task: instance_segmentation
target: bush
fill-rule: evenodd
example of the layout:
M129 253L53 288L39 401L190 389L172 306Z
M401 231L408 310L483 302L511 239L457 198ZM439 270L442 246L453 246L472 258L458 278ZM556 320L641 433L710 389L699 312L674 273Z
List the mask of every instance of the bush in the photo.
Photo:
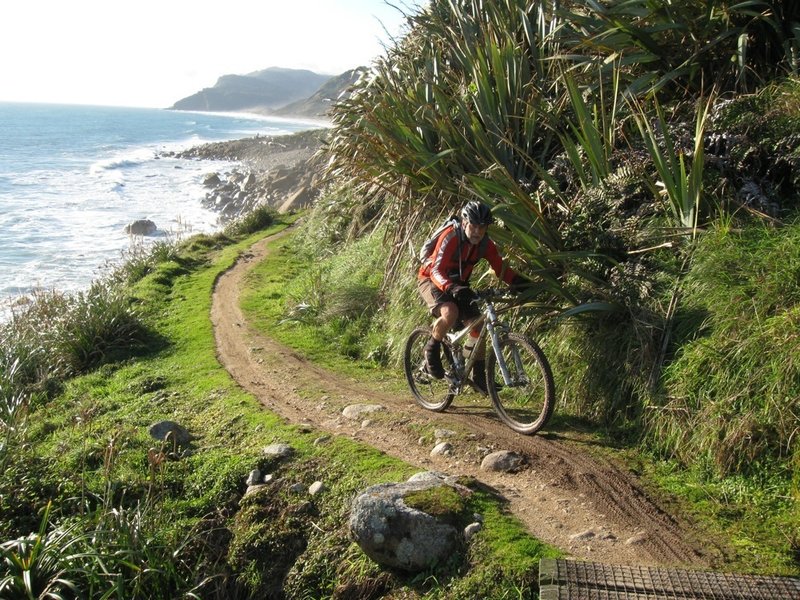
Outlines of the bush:
M251 211L230 223L225 229L225 234L232 237L242 236L246 236L265 229L274 223L276 218L276 212L273 208L263 205L257 207Z
M685 282L681 308L676 317L676 343L672 350L674 355L665 372L663 402L647 407L646 430L650 440L664 452L685 462L706 461L722 473L756 471L764 460L785 459L798 452L797 429L800 411L800 339L797 335L800 311L800 222L781 229L752 225L737 233L722 227L708 233L699 243L693 263Z

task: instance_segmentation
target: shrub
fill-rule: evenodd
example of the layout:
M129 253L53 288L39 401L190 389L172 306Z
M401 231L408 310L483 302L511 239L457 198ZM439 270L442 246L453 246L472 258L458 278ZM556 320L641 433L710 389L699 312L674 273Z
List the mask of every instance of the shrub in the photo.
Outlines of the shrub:
M225 234L233 237L242 236L246 236L265 229L274 223L276 215L275 209L265 205L262 205L257 207L230 223L225 229Z

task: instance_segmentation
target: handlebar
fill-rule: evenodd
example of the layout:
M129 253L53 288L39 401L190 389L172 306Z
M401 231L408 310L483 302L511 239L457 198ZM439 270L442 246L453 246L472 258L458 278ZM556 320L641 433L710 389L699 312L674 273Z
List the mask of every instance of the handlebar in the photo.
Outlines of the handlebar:
M478 290L474 290L479 300L485 301L489 300L494 301L498 300L503 301L511 301L517 299L518 293L506 288L491 287Z

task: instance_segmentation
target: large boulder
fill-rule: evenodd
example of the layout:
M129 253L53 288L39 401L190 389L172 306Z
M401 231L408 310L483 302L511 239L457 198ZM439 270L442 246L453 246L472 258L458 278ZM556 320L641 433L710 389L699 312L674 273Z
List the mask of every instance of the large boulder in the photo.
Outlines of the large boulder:
M172 443L178 446L185 446L189 444L191 440L191 435L187 429L174 421L167 420L157 422L150 426L148 430L150 435L153 439L167 443Z
M157 230L157 226L152 220L146 219L139 219L128 224L125 228L125 233L130 235L145 236L154 234Z
M470 493L468 488L447 482L438 476L419 478L402 483L379 484L368 488L354 500L349 521L350 535L368 556L382 565L411 572L421 572L449 559L462 548L464 541L462 523L465 509L464 498Z
M214 172L215 173L210 173L205 176L203 180L203 186L212 188L219 185L221 182L221 180L218 173Z
M240 189L243 191L247 190L253 187L257 184L257 178L255 174L250 171L239 183Z
M318 195L318 190L308 186L301 186L288 194L285 200L278 208L278 213L286 213L290 211L304 208L311 205Z

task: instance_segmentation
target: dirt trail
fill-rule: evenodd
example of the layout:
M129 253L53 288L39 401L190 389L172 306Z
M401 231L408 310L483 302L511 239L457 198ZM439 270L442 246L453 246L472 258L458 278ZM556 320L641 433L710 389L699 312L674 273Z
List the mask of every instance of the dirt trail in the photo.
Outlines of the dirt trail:
M495 489L508 500L510 509L536 537L566 551L574 558L617 564L664 566L713 567L720 552L700 542L688 524L668 514L647 495L631 473L581 450L578 442L551 435L521 436L501 424L493 414L478 413L456 406L441 414L425 411L415 404L410 394L391 395L364 384L337 376L306 361L290 349L264 337L247 325L239 306L240 285L248 270L266 256L268 243L274 237L257 243L218 279L213 296L212 316L219 360L241 386L253 394L269 409L291 422L308 425L331 434L349 436L424 469L474 477ZM496 474L479 469L485 449L514 451L526 457L528 467L516 474ZM429 425L456 431L453 455L430 457L433 442L419 444L419 426ZM344 418L342 408L359 403L383 405L387 410L372 418L372 423Z

